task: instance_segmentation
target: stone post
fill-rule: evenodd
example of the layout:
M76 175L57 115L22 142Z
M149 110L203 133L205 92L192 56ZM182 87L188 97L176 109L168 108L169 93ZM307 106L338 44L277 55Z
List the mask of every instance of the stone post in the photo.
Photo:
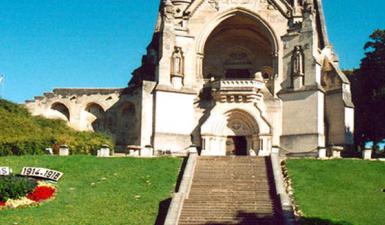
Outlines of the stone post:
M68 156L69 154L69 147L66 145L61 145L59 149L59 155L62 156Z
M146 145L145 147L140 150L140 156L145 157L152 157L154 154L154 150L152 146L150 145Z
M319 147L318 152L318 158L321 159L326 159L327 157L327 153L326 155L327 151L325 147Z
M102 145L101 149L97 151L97 157L109 157L110 155L110 149L108 145Z
M362 152L362 156L364 160L371 160L372 158L372 152L373 152L372 148L365 148Z

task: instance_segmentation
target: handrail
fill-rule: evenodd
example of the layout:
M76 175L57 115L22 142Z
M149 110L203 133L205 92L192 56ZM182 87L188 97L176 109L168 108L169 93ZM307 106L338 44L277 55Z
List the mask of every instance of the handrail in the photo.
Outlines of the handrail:
M279 154L277 153L272 153L270 157L273 171L274 178L276 189L277 194L280 200L281 206L282 208L284 224L287 225L294 225L296 224L295 219L293 205L288 193L286 191L285 184L280 163Z
M183 172L183 175L181 183L178 192L174 194L165 219L164 225L177 225L181 214L184 202L184 200L188 198L190 192L194 174L196 164L198 155L195 153L191 152L188 157L186 166Z

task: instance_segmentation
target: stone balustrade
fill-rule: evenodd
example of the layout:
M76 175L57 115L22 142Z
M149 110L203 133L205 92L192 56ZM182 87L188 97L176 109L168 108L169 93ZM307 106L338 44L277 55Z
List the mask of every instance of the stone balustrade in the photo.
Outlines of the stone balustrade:
M211 84L212 91L212 95L215 100L219 102L235 103L239 102L240 103L246 103L253 102L261 100L264 96L259 92L265 85L264 81L262 81L251 79L223 79L221 80L213 81Z

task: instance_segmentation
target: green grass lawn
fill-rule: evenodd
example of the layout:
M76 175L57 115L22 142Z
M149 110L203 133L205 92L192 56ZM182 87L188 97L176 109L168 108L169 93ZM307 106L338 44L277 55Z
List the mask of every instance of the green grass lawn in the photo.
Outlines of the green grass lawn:
M56 199L37 207L12 210L0 210L0 224L5 225L9 224L28 225L52 225L56 224L65 225L78 225L82 224L99 225L121 224L134 225L154 225L158 213L159 203L171 197L174 188L182 159L172 158L138 159L134 158L99 158L88 156L55 157L47 156L24 156L22 157L0 157L0 166L9 166L18 174L23 166L29 166L44 167L64 172L64 176L58 183L59 189Z
M364 225L381 225L385 224L385 193L381 190L385 188L385 162L372 162L357 160L330 160L326 161L299 159L297 160L288 160L287 163L289 174L293 182L295 199L300 208L305 214L304 224L314 225L319 224Z

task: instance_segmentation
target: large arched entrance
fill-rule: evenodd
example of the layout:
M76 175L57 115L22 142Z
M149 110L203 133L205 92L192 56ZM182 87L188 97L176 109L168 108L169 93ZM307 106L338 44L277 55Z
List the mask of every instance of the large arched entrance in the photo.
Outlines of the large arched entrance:
M210 24L207 27L198 41L198 55L201 57L197 64L201 64L201 76L205 82L209 82L213 80L231 80L238 79L243 80L247 79L252 80L257 72L261 72L267 86L273 93L274 80L275 76L278 72L278 46L275 34L265 21L253 13L241 8L236 8L220 16Z
M220 15L208 24L197 41L198 52L198 70L207 91L210 87L211 96L214 106L210 111L210 115L201 127L202 147L202 155L241 155L258 154L262 155L271 153L271 131L270 126L261 114L264 108L259 106L265 94L271 96L274 92L275 75L278 71L278 44L276 36L271 28L264 20L254 13L242 8L235 8Z

